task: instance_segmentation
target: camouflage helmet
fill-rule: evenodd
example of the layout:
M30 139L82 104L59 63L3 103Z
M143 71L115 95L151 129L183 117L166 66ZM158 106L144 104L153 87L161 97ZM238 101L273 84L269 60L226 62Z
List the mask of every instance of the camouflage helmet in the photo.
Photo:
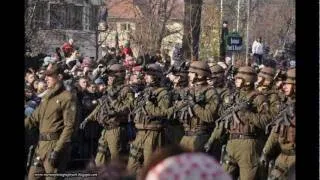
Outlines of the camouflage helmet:
M195 73L201 76L208 77L211 75L211 71L209 66L208 63L207 63L203 61L194 61L190 64L189 71L190 72Z
M284 83L291 84L296 84L295 80L296 76L296 70L294 67L293 69L289 69L286 73L286 79Z
M216 64L217 65L214 65L211 67L212 77L222 77L223 76L225 71L224 70L220 65Z
M159 64L153 63L154 64L149 64L144 68L145 74L156 76L162 76L163 74L163 70L161 66Z
M108 74L111 76L124 77L125 75L125 67L123 65L119 64L113 64L109 66L107 70L108 70Z
M257 76L256 72L253 67L248 66L244 66L239 68L237 73L235 77L236 78L241 78L245 80L247 82L253 83L257 80Z
M259 77L263 77L265 79L269 81L272 81L275 75L275 69L270 67L263 67L258 74Z

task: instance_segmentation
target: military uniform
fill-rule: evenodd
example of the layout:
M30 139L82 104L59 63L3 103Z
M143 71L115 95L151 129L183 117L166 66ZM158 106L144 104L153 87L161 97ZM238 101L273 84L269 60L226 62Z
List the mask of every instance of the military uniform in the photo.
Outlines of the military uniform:
M219 139L225 130L229 135L228 141L226 147L226 156L223 157L223 166L226 171L235 177L236 168L239 167L240 179L248 180L257 178L257 173L260 153L262 148L259 148L258 137L260 133L264 132L265 127L268 123L269 119L267 115L261 114L266 111L264 107L266 101L265 97L253 90L253 83L255 82L256 76L254 69L250 67L240 67L236 76L235 75L236 80L239 78L243 80L246 85L245 87L241 87L232 97L235 107L231 107L231 121L223 122L225 121L218 122L211 137L213 141L219 140ZM245 107L237 109L237 105L243 104L245 102Z
M220 65L216 64L211 67L213 85L212 83L213 88L216 90L219 98L219 104L218 115L220 115L223 111L223 110L232 105L233 102L230 89L225 85L224 81L225 77L224 75L225 71L224 70ZM205 147L206 151L213 155L216 159L220 159L222 145L227 141L226 136L223 132L221 128L220 129L214 128L217 130L212 132L210 137Z
M48 92L43 98L41 103L37 109L30 116L25 119L25 128L39 127L39 141L35 151L35 153L32 164L29 171L28 179L44 179L44 177L34 176L35 173L60 173L64 171L70 156L71 146L71 137L75 129L76 113L76 98L71 93L64 89L62 83L58 83L55 87ZM52 68L52 73L58 73L59 70ZM45 179L57 179L57 177L48 177Z
M95 162L97 166L105 164L109 158L114 159L118 159L120 153L125 151L128 142L127 135L128 114L134 100L134 96L131 90L128 86L119 85L124 82L124 74L125 70L123 66L119 64L114 64L110 66L110 76L115 76L117 84L112 85L108 90L106 94L99 100L99 104L91 114L87 117L85 121L98 121L100 125L104 128L101 133L101 136L98 142L98 151L96 155Z
M188 100L186 106L181 108L179 106L177 113L180 115L179 120L183 125L185 133L181 140L180 145L193 151L204 151L204 146L208 139L213 128L214 124L214 120L216 119L219 100L218 101L218 96L215 90L207 84L207 79L211 74L210 69L207 63L203 61L195 61L190 64L189 71L191 73L195 73L198 79L196 79L194 83L193 81L194 87L190 88L188 96Z
M171 67L170 72L168 75L169 77L178 78L179 78L175 83L175 79L171 79L174 84L172 88L169 93L172 100L173 106L179 106L179 102L180 103L188 98L188 76L187 65L186 67L184 62L182 65L181 65L177 68L174 66ZM171 116L168 125L166 129L166 137L167 135L169 141L168 144L175 144L175 145L179 144L184 134L184 129L180 121L178 116Z
M295 98L293 93L288 99L286 103L286 108L288 108L286 112L282 112L277 116L273 125L272 131L263 149L263 155L264 159L270 158L270 156L277 145L279 145L281 150L280 155L276 158L275 165L271 172L269 176L270 179L278 180L282 180L288 179L288 174L289 170L295 163L295 146L296 148L295 139L295 129L296 125L295 114ZM291 84L295 84L295 68L287 71L287 79L285 83Z
M141 96L135 100L134 109L132 110L134 115L134 121L137 132L135 140L131 144L128 163L127 167L129 171L136 172L140 169L141 165L148 163L149 160L152 154L156 149L164 146L165 141L165 134L164 129L167 123L167 110L171 104L168 92L165 88L159 87L162 71L160 66L156 64L149 64L146 69L146 73L153 76L154 80L153 84L148 84L148 87L146 88ZM140 97L143 97L141 100Z
M180 121L179 122L179 117L175 116L172 116L167 127L166 132L166 136L168 137L169 141L168 143L171 144L179 144L184 134L184 129ZM188 90L187 88L181 87L176 87L170 91L172 99L173 105L173 106L177 105L178 106L179 101L184 100L187 98Z
M272 86L274 81L274 77L276 76L275 71L273 68L269 67L263 67L260 71L258 75L259 80L256 83L256 89L265 95L268 100L269 107L268 108L269 112L272 117L278 114L280 110L281 99L280 99L279 95L279 91L275 90L272 90ZM269 82L269 84L266 84L266 82Z

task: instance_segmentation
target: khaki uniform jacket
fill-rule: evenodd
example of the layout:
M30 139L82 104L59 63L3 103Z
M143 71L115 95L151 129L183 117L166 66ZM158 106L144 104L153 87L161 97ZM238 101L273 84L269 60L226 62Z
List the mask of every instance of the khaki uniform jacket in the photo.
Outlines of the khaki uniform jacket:
M206 85L202 85L204 86L199 86L189 91L190 95L188 96L194 96L192 97L203 99L203 102L196 102L194 106L190 107L192 112L193 112L193 117L189 117L189 118L186 122L185 120L182 122L184 127L185 131L189 131L208 130L213 127L215 119L217 118L217 113L219 102L219 98L217 92L212 88ZM170 117L173 113L176 113L173 111L179 111L179 106L168 109L168 113ZM202 96L204 97L199 97Z
M162 122L159 121L167 119L167 110L171 104L171 102L168 91L165 89L160 87L156 88L156 87L151 89L152 94L156 97L154 97L155 102L152 102L148 100L146 100L142 107L138 107L139 109L136 113L134 117L134 121L137 129L144 129L143 126L152 124L161 126ZM137 98L134 105L134 107L138 106L139 102L138 103ZM148 93L146 88L143 93ZM146 119L146 115L147 116L152 119Z
M44 158L49 149L59 152L63 149L65 144L71 142L71 136L75 130L76 114L76 99L69 91L65 90L62 84L58 84L44 96L41 103L31 115L25 119L25 128L38 127L40 135L47 133L61 133L58 140L53 141L56 143L51 143L51 141L39 141L39 154L41 158Z
M134 94L129 87L125 86L123 86L123 87L119 92L117 97L113 100L107 105L114 111L111 117L106 115L112 112L105 112L106 116L100 116L97 114L104 113L100 111L107 111L107 109L105 109L103 105L105 100L107 100L106 98L107 94L104 99L102 98L96 108L92 111L88 117L87 116L88 121L98 121L103 122L103 124L108 126L119 125L119 123L125 123L129 120L128 119L129 110L132 108L134 99ZM103 118L104 119L99 119L99 118Z
M273 128L269 137L264 147L263 152L264 154L268 156L273 150L276 146L276 145L280 145L281 150L284 151L295 151L295 126L285 127L284 126L280 124L279 127L273 127ZM286 103L288 104L295 103L295 99L288 99ZM294 126L295 124L295 120L293 120ZM283 134L280 133L284 132L283 133Z

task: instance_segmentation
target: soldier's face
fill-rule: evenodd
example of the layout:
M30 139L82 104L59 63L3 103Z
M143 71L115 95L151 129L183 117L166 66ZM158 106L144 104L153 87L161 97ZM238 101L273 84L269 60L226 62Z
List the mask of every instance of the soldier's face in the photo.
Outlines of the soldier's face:
M294 92L295 88L293 84L284 84L283 89L285 95L287 96L291 96Z
M58 75L52 75L48 76L48 74L45 79L46 83L47 83L47 87L50 89L54 88L55 86L58 82Z
M146 74L144 80L145 78L145 80L147 84L151 84L153 81L153 79L151 75Z
M114 76L108 76L108 85L113 85L115 78Z
M208 79L207 82L210 86L213 86L214 84L214 79Z
M235 84L237 88L241 88L243 83L243 79L239 78L236 78L235 80Z

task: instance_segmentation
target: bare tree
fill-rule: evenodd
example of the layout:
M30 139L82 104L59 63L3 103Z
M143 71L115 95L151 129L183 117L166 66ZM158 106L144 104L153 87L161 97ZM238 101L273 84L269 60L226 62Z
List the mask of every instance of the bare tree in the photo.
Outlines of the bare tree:
M203 8L202 6L202 11L201 20L202 18L201 25L201 29L200 50L200 59L202 59L210 57L218 57L219 55L219 47L220 39L219 41L220 25L220 13L219 6L217 6L213 3L204 3Z
M138 46L139 51L147 51L147 52L159 50L161 49L162 42L164 38L172 34L179 33L182 29L175 29L171 30L166 26L171 22L173 11L176 11L179 6L178 1L174 0L148 0L148 2L139 4L139 8L142 13L138 12L136 13L138 18L136 23L137 27L135 32L132 37L134 41ZM142 14L142 16L139 15Z
M184 27L183 42L182 46L184 59L188 60L192 58L198 59L199 43L200 34L201 16L201 12L203 0L184 0L184 23Z

